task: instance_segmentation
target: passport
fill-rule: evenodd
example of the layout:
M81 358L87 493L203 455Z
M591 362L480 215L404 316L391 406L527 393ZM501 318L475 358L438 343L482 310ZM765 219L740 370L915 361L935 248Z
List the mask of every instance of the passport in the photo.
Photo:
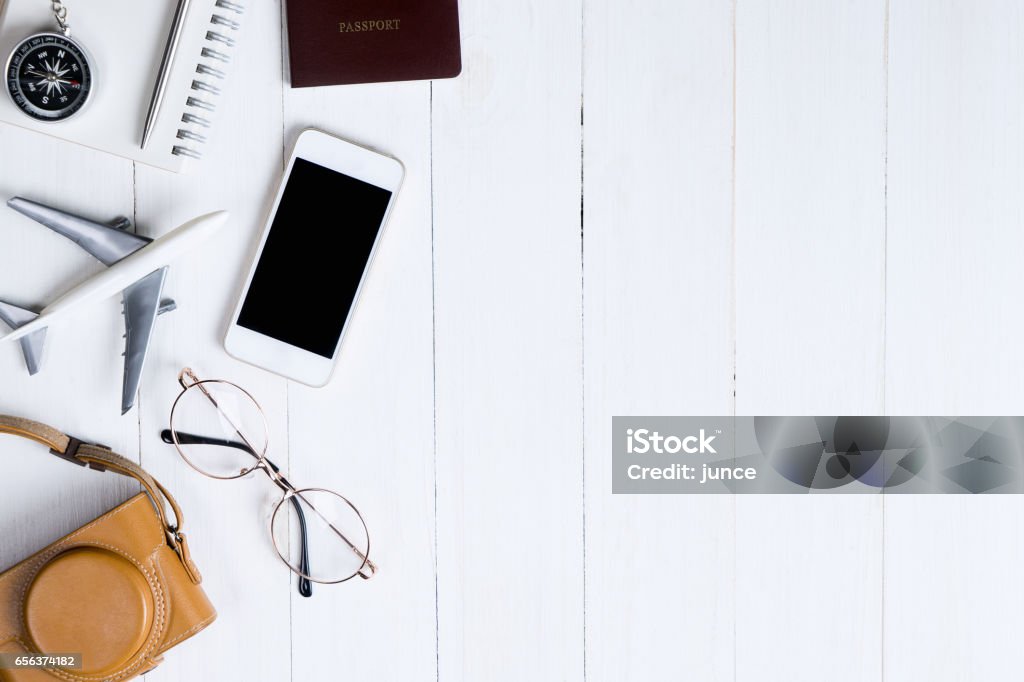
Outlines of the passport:
M461 55L458 0L287 0L287 16L291 81L292 87L297 87L450 78L461 73Z

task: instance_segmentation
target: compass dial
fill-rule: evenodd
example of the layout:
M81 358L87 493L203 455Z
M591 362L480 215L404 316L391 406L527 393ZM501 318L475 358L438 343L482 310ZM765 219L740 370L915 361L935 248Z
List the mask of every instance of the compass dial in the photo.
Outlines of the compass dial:
M87 57L82 47L64 35L47 33L29 37L18 45L9 58L6 74L8 92L14 102L25 114L42 121L59 121L67 119L81 110L89 98L93 83L92 71Z

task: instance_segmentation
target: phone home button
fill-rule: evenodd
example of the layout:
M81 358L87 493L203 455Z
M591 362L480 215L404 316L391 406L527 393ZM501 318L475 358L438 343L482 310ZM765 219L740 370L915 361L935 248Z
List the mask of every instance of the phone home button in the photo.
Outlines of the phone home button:
M118 671L138 653L149 637L154 621L154 597L148 581L135 564L116 553L98 547L80 547L61 553L39 571L26 593L24 615L27 632L37 653L61 654L82 653L82 668L73 672L85 675L104 675Z

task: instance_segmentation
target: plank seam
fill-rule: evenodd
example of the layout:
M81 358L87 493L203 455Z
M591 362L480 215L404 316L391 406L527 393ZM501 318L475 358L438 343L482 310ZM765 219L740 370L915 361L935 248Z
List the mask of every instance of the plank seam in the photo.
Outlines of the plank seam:
M288 58L286 52L288 44L286 10L284 2L279 4L280 30L281 77L280 100L281 124L281 167L283 171L287 164L287 95L285 85L288 81L286 71ZM294 635L294 607L295 595L292 589L293 576L289 570L287 579L288 609L289 665L289 680L295 680ZM291 451L290 388L287 380L284 387L285 395L285 436L287 464L287 470L292 472Z
M887 368L888 254L888 175L889 163L888 159L889 147L889 48L891 0L885 0L884 8L883 39L884 98L883 111L883 202L882 287L883 291L882 312L882 338L881 395L882 414L887 414ZM883 490L881 505L880 569L881 573L880 620L880 681L885 682L886 672L886 498Z
M434 111L433 94L433 80L429 85L429 124L428 163L429 189L431 209L431 260L432 356L433 464L434 486L434 568L435 606L435 680L440 680L440 645L439 559L438 555L439 545L438 478L437 377L437 305L436 262L436 240L435 229L436 207L434 192L434 165L433 161L434 145L433 133L434 129L433 115Z
M580 51L580 235L580 309L581 413L581 489L582 535L582 678L584 682L588 679L587 626L587 543L586 446L586 355L585 312L586 308L585 245L585 75L586 53L586 0L581 0Z
M738 279L737 274L737 208L736 148L737 130L737 30L738 0L732 0L732 124L730 145L731 149L731 287L730 291L732 351L732 382L733 416L737 414L737 359L738 355L737 338L738 321L737 300ZM732 534L733 546L732 559L733 567L732 574L733 590L732 609L733 663L732 680L736 682L738 673L738 602L737 598L738 588L738 500L733 494Z

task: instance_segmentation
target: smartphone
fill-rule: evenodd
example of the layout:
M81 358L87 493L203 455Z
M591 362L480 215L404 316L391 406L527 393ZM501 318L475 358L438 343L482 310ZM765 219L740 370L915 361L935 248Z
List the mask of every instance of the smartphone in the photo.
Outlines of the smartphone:
M225 348L232 357L317 388L326 384L331 377L348 325L404 175L404 168L398 160L314 129L300 134L290 158L225 337Z

